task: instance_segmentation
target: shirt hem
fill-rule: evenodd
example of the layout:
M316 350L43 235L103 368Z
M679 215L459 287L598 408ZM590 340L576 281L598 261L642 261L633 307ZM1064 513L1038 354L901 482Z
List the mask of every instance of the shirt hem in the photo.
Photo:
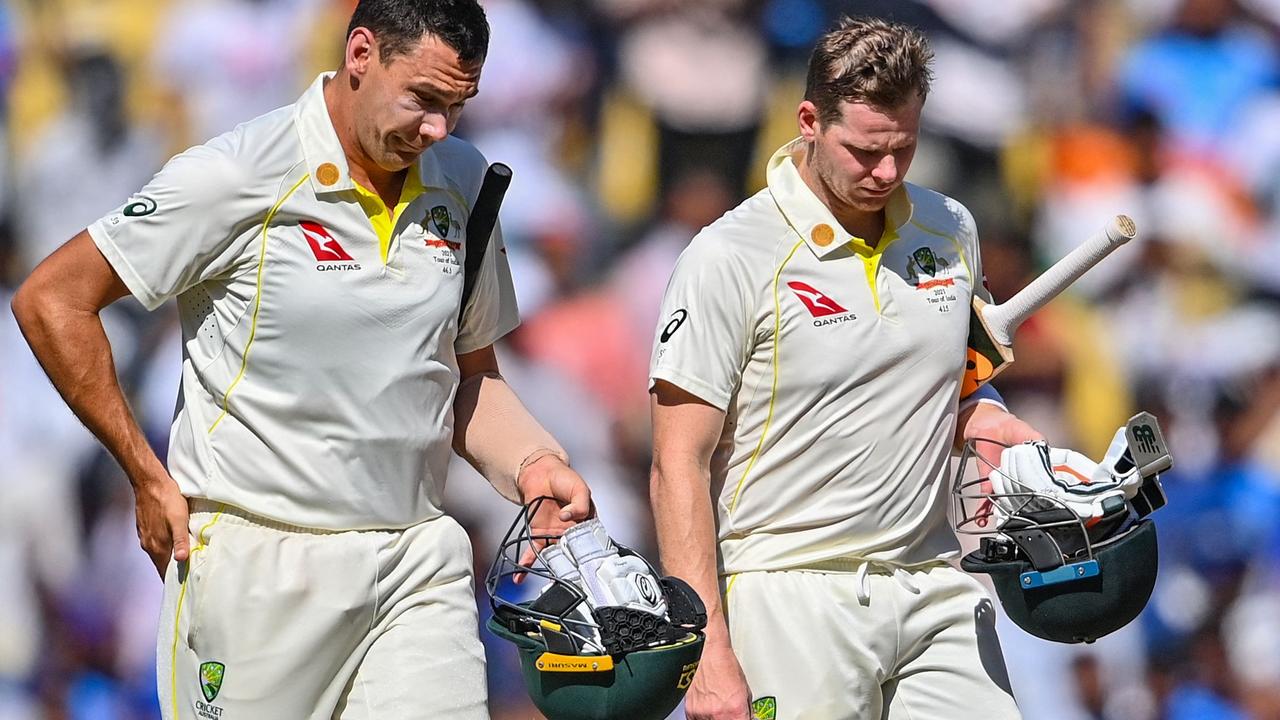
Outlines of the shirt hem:
M662 380L669 382L707 402L722 411L727 412L730 396L707 383L698 379L691 377L671 368L659 368L651 371L649 381L649 390L652 391L657 381Z
M149 311L157 310L167 299L158 295L148 287L146 283L133 267L124 254L111 238L99 221L85 228L95 245L121 280L129 290L131 295L136 299Z

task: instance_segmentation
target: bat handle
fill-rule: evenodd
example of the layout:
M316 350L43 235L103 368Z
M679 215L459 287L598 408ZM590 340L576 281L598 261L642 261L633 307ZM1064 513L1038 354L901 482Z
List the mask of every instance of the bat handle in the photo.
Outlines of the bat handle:
M1127 215L1117 215L1102 229L1068 254L1007 301L998 305L987 305L983 310L983 317L996 341L1006 346L1011 345L1014 333L1021 323L1068 287L1087 271L1116 249L1135 237L1137 232L1136 223Z

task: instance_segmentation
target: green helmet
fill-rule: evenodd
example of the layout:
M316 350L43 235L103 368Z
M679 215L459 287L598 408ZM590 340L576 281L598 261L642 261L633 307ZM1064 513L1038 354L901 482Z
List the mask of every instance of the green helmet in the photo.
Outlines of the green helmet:
M693 680L703 647L706 610L699 597L686 583L675 577L660 577L642 557L608 537L597 519L578 524L560 536L535 535L529 521L545 498L539 498L522 510L503 541L485 582L494 614L486 624L491 633L516 645L526 689L538 709L550 720L663 720L676 708ZM535 599L516 602L509 598L516 590L508 580L519 573L548 581Z
M541 637L535 634L512 632L496 614L487 622L488 629L498 636L514 643L518 649L525 686L536 707L550 720L662 720L670 715L684 696L698 666L703 644L702 633L689 632L682 639L670 644L629 652L615 660L612 656L571 655L567 656L549 652Z
M1097 465L1077 453L1049 447L1041 442L1004 448L998 468L977 452L976 441L967 441L960 468L967 468L969 458L977 461L980 477L967 479L958 472L953 491L957 532L982 535L980 547L962 558L961 567L968 572L988 574L1006 614L1023 630L1042 639L1066 643L1091 642L1128 624L1143 610L1153 591L1157 573L1158 553L1155 525L1147 516L1167 502L1158 475L1173 465L1154 416L1142 412L1117 432L1107 456Z
M1157 575L1157 543L1154 523L1143 519L1121 535L1094 547L1092 559L1062 564L1058 569L1064 579L1053 581L1052 572L1041 572L1022 554L1010 553L1009 559L1001 560L989 547L975 551L962 559L961 567L968 572L989 574L1001 603L1009 618L1028 633L1047 640L1065 643L1091 642L1125 626L1141 613L1152 593Z

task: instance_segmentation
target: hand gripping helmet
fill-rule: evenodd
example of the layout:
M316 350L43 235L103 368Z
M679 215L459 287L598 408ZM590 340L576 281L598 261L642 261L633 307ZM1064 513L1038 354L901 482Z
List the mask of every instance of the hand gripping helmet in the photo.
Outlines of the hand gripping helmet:
M659 576L641 556L609 538L598 518L577 524L558 536L536 534L530 523L540 504L549 498L539 498L524 508L504 538L485 582L493 612L487 629L517 646L526 688L538 709L550 720L662 720L672 712L684 696L697 669L703 645L706 610L698 595L681 579ZM509 580L519 574L547 581L539 594L529 602L511 599L516 587Z
M1147 516L1167 502L1157 475L1173 465L1155 417L1144 411L1118 430L1103 462L1096 464L1075 451L1052 448L1041 442L1003 447L998 468L978 452L977 444L1002 446L991 441L966 441L960 470L974 457L979 471L976 480L958 471L952 490L957 532L982 536L980 547L962 558L961 567L968 572L989 574L1005 612L1020 628L1040 638L1064 643L1091 642L1126 625L1140 613L1150 597L1156 580L1157 546L1154 524Z

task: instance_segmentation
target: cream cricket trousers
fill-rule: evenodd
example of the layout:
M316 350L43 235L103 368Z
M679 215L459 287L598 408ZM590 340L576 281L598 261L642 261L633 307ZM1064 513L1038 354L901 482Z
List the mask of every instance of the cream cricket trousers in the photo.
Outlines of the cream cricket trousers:
M169 564L158 640L157 671L162 715L167 720L290 720L339 718L343 720L433 718L480 720L488 718L484 656L478 632L469 537L457 522L446 515L402 530L330 532L289 526L254 516L237 508L195 500L191 515L192 553L187 563Z
M1019 718L996 635L994 609L983 586L962 572L944 564L910 571L857 562L855 572L784 571L744 573L728 577L725 605L732 643L755 700L773 697L777 720L1010 720Z

